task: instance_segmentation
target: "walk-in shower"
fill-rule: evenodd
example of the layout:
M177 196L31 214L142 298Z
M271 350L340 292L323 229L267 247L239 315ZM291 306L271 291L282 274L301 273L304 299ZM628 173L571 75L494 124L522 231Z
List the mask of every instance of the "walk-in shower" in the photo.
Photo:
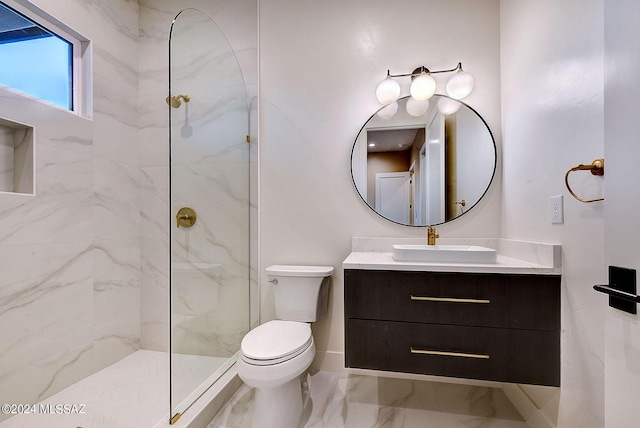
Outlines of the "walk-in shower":
M208 15L196 9L184 9L170 1L140 0L140 37L131 41L139 57L138 81L124 82L138 88L139 99L119 108L113 117L124 117L122 124L98 109L94 122L31 102L1 88L3 117L8 117L6 105L19 105L17 112L32 118L39 161L35 195L0 194L0 255L5 262L0 284L0 394L0 404L14 405L0 410L0 428L39 427L149 428L192 419L185 411L232 366L242 338L250 327L250 267L249 124L246 86L236 56L222 31ZM134 75L135 67L127 68L110 55L106 63L124 67L123 73L102 77L96 105L112 107L109 91L118 92L121 76ZM94 141L110 143L110 156L117 152L125 161L100 158L103 153L94 149ZM6 142L1 137L11 131L0 118L0 146ZM103 45L95 44L99 60L104 53ZM105 73L105 60L98 63L97 71Z

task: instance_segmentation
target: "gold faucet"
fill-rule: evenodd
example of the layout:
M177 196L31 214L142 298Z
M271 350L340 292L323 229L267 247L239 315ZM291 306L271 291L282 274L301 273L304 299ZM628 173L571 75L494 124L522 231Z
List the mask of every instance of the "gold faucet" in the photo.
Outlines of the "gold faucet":
M432 226L428 226L427 229L427 245L436 245L436 239L440 237L438 233L437 235L436 228Z

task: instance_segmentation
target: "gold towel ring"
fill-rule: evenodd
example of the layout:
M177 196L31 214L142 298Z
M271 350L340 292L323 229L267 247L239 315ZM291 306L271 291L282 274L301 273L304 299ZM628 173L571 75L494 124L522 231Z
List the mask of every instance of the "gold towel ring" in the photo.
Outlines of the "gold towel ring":
M570 169L566 172L565 177L565 184L568 190L573 197L579 201L585 203L590 203L604 200L604 198L601 198L586 200L579 197L573 192L569 184L568 179L569 174L574 171L583 170L589 170L592 175L599 176L604 176L604 159L596 159L589 165L585 165L581 164Z

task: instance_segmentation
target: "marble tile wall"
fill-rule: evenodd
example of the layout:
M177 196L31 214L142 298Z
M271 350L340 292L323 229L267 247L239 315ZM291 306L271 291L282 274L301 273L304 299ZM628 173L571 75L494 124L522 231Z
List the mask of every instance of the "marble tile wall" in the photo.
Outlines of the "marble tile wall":
M184 206L192 207L199 217L191 228L170 228L173 235L172 260L173 277L172 290L172 308L189 309L179 312L173 309L172 328L172 344L174 352L216 356L231 356L238 350L240 341L249 328L249 249L248 245L249 231L249 147L246 142L248 109L244 86L235 57L221 32L201 13L182 13L172 28L172 88L179 93L191 94L191 101L181 109L172 109L172 116L172 213ZM198 49L194 49L202 39L209 41ZM215 298L204 300L207 294L215 294Z
M14 179L13 177L14 165L14 144L13 129L0 125L0 191L5 192L12 192L14 187L13 183Z
M35 165L34 136L35 136L33 128L20 125L12 124L13 128L13 139L14 143L13 152L13 164L12 173L13 188L9 190L18 193L29 194L33 195L34 191L34 171Z
M256 239L256 193L248 194L247 159L250 154L252 171L258 168L254 144L248 145L229 138L229 123L236 123L246 134L246 118L240 124L234 119L240 112L235 107L222 112L219 106L228 106L238 81L228 81L229 72L209 70L206 61L192 62L193 58L203 59L197 52L204 47L195 29L174 40L174 92L191 95L187 110L183 107L172 112L181 129L176 129L174 139L180 143L171 158L174 166L172 213L184 206L193 206L199 218L191 229L173 229L176 246L173 255L176 289L174 300L174 343L180 352L224 356L233 354L250 321L246 305L241 311L237 306L249 301L250 295L245 283L251 278L252 288L256 290L255 273L255 253L250 261L248 238ZM141 181L140 185L142 256L142 301L141 316L142 344L145 349L167 349L168 313L156 310L168 300L167 280L168 234L173 224L167 224L168 164L167 108L164 102L168 88L168 42L170 25L177 12L193 7L212 17L229 41L239 61L247 87L247 101L241 110L246 109L257 92L257 42L256 25L257 3L253 0L245 0L231 4L214 1L141 0L140 6L140 115ZM236 63L233 58L222 51L213 56L218 69L220 64ZM220 82L214 85L192 84L207 73L207 82ZM211 299L210 307L201 306L203 295ZM250 200L252 224L246 222ZM257 134L255 121L250 129ZM218 106L214 109L206 108L212 104ZM184 133L188 121L189 132ZM183 59L184 52L191 54Z
M93 119L89 120L0 87L0 117L33 126L36 130L36 195L32 196L0 194L0 258L2 265L0 280L0 335L5 339L0 350L0 402L36 402L127 355L139 347L140 329L140 261L138 187L139 178L137 107L138 3L122 0L69 1L34 0L34 4L93 41Z
M226 25L248 81L251 97L257 93L257 65L256 2L162 1L96 0L35 0L31 2L92 41L93 109L90 120L0 88L0 117L36 128L36 196L0 194L0 257L3 274L0 278L0 335L6 339L0 350L0 402L36 402L141 348L165 350L168 336L167 249L168 136L165 98L167 90L167 37L172 18L180 8L199 6ZM220 247L226 249L226 257L234 260L237 243L223 241ZM233 170L218 177L219 188L234 180ZM245 287L244 295L230 297L246 301L248 292ZM253 169L257 168L257 156L253 155ZM242 238L245 243L248 235L245 227ZM258 133L254 123L252 134Z
M238 350L240 341L249 328L249 273L248 232L249 218L248 148L244 139L246 135L247 111L244 105L237 111L227 111L223 116L208 113L209 118L199 118L197 113L207 107L197 104L200 91L193 94L188 113L195 118L193 135L186 139L175 135L172 153L172 211L176 212L181 206L193 207L199 217L191 228L172 228L173 237L172 332L173 352L217 356L231 356ZM235 135L228 135L229 129L236 127Z

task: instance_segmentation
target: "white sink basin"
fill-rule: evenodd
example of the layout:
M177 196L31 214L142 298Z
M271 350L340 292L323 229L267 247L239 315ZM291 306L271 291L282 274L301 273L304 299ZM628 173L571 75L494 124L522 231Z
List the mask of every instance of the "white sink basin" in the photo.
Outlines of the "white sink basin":
M496 263L497 255L496 250L487 247L463 245L393 245L393 251L392 255L395 260L400 261L434 262L453 263Z

